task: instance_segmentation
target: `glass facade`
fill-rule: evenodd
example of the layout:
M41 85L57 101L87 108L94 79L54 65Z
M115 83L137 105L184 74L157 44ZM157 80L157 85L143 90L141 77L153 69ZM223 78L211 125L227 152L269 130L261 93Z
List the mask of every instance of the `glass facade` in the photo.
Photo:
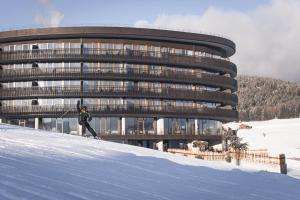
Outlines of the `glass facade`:
M127 54L132 54L136 52L136 51L141 52L149 52L149 55L155 57L161 57L167 54L172 54L182 56L209 57L211 58L229 60L229 58L224 57L211 53L203 51L199 51L191 49L184 49L168 47L161 46L145 45L138 44L118 43L96 42L91 43L83 43L83 53L86 54L107 53L117 54L123 51ZM69 49L81 49L81 43L67 42L62 42L60 43L42 43L34 44L16 44L6 45L2 47L5 52L18 51L29 51L33 49L36 44L39 50L52 50L54 51L60 49L68 50Z
M153 118L138 118L128 117L130 118L125 118L125 132L129 134L156 134L157 124L156 125L156 120Z
M218 121L214 120L199 120L197 121L197 125L198 129L197 130L198 134L209 134L207 135L212 134L210 135L216 134L220 134L221 132L221 127L222 123Z
M187 126L186 128L187 123L187 119L183 118L166 118L164 121L164 127L165 133L170 134L186 134L187 132Z
M172 89L194 91L217 91L221 89L217 88L202 86L197 86L190 84L173 84L169 83L151 82L146 82L140 81L142 82L126 81L98 81L83 81L83 90L90 91L94 90L95 92L99 91L108 90L120 90L124 91L137 90L147 90L155 92L161 92ZM75 88L80 89L81 85L81 80L64 80L62 81L35 81L36 86L43 88L48 87L64 87L70 89ZM32 88L33 86L32 82L11 82L3 84L3 88Z
M218 121L214 120L195 119L189 118L164 118L164 126L165 134L174 135L195 135L199 134L204 135L212 135L221 134L221 127L222 123ZM39 128L44 130L77 135L78 134L78 118L42 118L39 124ZM126 117L125 120L125 134L153 134L157 134L157 118L148 118ZM122 130L122 121L121 117L94 117L90 123L90 124L95 130L99 135L114 134L120 135ZM12 120L11 123L25 126L33 128L35 123L34 119L27 119L25 120Z
M157 65L150 64L148 65L139 64L117 63L102 63L98 62L92 63L88 63L84 62L82 66L83 73L95 72L95 71L103 73L110 73L127 74L131 73L140 74L145 74L161 76L163 75L166 76L174 75L179 73L181 74L192 75L196 76L201 77L201 74L206 74L221 75L217 72L211 72L197 68L195 69L188 68L175 66ZM55 72L59 73L60 72L66 72L70 71L75 72L80 72L81 68L81 63L72 62L74 63L67 62L47 63L35 62L34 66L36 66L40 72L47 72L51 73ZM33 64L23 63L25 64L8 64L2 65L3 70L25 70L34 69Z

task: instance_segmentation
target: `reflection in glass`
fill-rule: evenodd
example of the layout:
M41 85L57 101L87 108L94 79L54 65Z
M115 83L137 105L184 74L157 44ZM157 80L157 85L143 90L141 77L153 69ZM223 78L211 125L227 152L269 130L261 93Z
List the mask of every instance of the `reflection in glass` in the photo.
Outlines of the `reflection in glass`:
M116 117L105 117L101 118L97 118L97 119L99 122L97 126L97 130L101 129L100 130L100 134L120 134L121 132L121 123L120 118Z

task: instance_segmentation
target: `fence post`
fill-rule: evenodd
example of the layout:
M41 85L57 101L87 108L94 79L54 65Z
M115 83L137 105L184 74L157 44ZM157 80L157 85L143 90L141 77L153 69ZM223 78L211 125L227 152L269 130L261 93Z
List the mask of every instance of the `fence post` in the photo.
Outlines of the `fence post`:
M280 154L279 157L280 171L281 174L287 174L287 164L286 163L285 154Z

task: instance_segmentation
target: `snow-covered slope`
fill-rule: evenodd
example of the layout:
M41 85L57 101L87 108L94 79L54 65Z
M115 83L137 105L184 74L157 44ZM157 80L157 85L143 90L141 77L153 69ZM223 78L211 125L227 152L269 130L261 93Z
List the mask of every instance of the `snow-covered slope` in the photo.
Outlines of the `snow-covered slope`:
M276 119L267 121L249 122L244 123L253 127L250 129L242 129L238 130L238 135L244 138L244 140L248 142L250 146L248 147L251 149L257 149L266 148L273 154L285 153L287 157L296 157L300 158L300 118L293 119ZM228 126L234 129L238 128L239 123L229 123Z
M73 199L77 200L122 199L143 199L147 200L156 199L172 200L179 199L220 199L224 200L231 199L268 199L272 200L281 199L298 200L300 195L300 180L287 176L275 173L249 171L245 172L223 163L205 161L133 146L89 139L70 135L66 135L11 126L1 124L0 129L0 200L17 200L21 199L36 200Z
M282 153L286 155L287 158L288 174L300 178L300 117L293 119L276 119L267 121L247 122L243 123L253 127L250 129L242 129L238 130L238 136L242 137L244 141L249 143L249 149L268 149L268 152L272 155L278 155ZM230 123L226 125L233 129L237 129L240 123ZM299 159L298 161L294 159Z

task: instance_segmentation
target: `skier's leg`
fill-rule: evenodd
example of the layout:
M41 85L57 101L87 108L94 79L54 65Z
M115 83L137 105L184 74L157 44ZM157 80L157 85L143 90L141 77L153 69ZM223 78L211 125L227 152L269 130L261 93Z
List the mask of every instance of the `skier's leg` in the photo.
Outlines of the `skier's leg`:
M86 127L85 123L82 123L82 136L85 136L86 134Z
M90 125L91 124L87 123L85 125L86 127L89 131L94 137L97 137L97 134L94 130Z

